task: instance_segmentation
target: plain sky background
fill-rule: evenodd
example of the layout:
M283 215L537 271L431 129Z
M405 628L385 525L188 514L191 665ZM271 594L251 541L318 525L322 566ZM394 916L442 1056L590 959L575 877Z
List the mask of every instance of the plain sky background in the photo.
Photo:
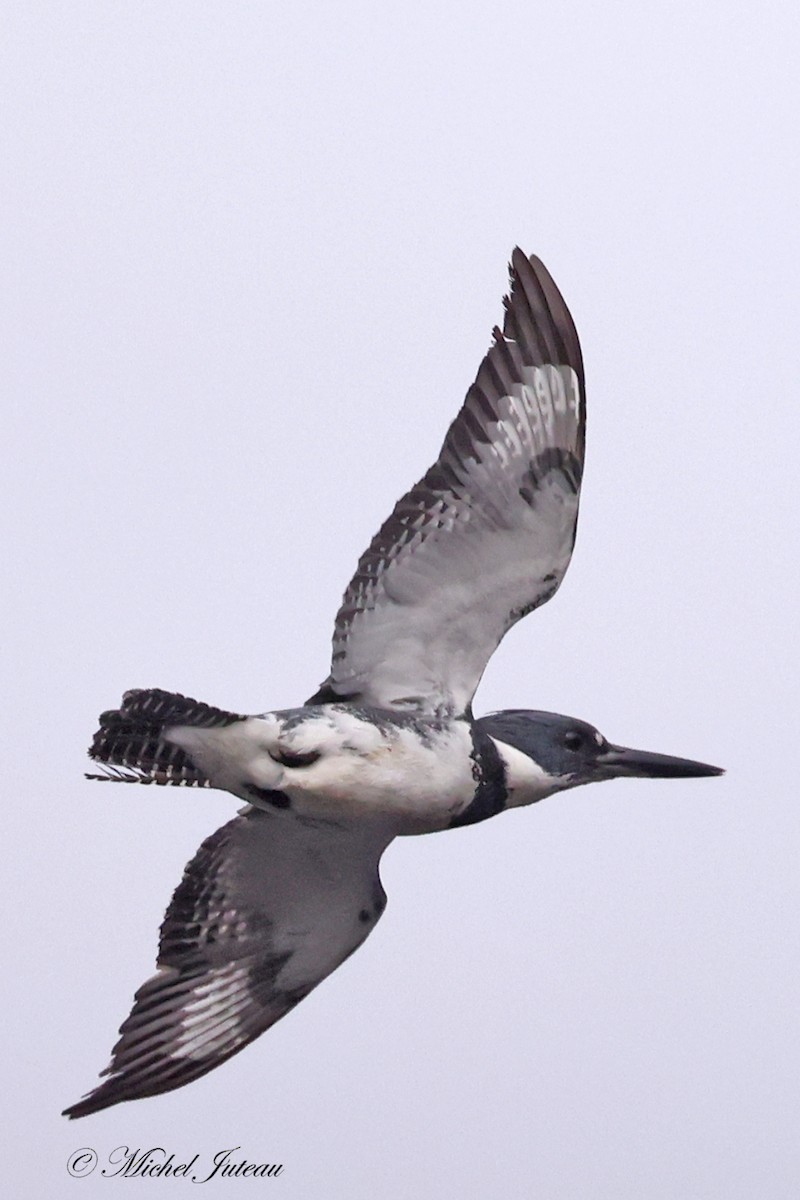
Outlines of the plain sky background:
M797 3L441 3L26 2L2 10L2 265L6 616L4 706L4 1146L0 1182L6 1196L186 1194L190 1182L69 1180L64 1166L72 1149L165 1146L180 1158L240 1145L240 1158L285 1163L282 1180L209 1183L203 1195L277 1194L289 1200L531 1197L552 1200L795 1200L800 1193L800 926L797 691L798 17ZM81 777L96 716L130 686L162 686L245 712L300 703L327 673L332 617L358 556L398 496L429 466L500 319L508 255L515 241L544 258L564 292L580 331L588 376L588 455L576 556L559 597L512 632L489 666L475 709L547 708L589 719L614 741L724 764L724 779L620 782L576 791L466 830L394 843L383 862L389 909L366 946L275 1028L224 1067L187 1088L69 1124L58 1113L95 1084L137 987L152 971L162 911L198 843L237 808L225 794L99 787Z

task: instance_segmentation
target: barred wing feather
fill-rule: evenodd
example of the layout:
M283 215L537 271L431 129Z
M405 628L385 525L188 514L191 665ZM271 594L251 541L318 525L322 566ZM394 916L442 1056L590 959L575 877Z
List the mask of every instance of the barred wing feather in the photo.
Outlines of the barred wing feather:
M362 943L383 911L386 899L378 877L378 861L392 835L374 826L359 829L305 824L291 816L249 808L207 839L187 867L162 924L157 972L137 991L132 1012L122 1026L105 1082L64 1113L78 1118L116 1103L172 1090L210 1071L242 1048L289 1011Z
M574 543L584 451L585 413L583 367L577 332L563 298L542 262L517 250L512 255L510 295L505 300L505 318L446 437L437 462L399 502L359 562L335 621L331 674L311 702L350 698L375 706L457 714L467 712L487 661L510 626L554 595L566 571Z

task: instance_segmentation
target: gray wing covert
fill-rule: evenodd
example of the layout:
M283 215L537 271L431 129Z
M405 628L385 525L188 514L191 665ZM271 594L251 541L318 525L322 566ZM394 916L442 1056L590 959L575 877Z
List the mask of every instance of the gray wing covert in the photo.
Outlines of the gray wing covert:
M251 807L207 838L187 867L168 909L161 930L157 972L137 992L132 1012L122 1026L105 1082L64 1113L78 1118L113 1104L174 1089L208 1072L248 1044L290 1010L365 940L384 908L385 897L378 875L378 861L391 836L378 830L305 825L289 814L271 814Z
M350 698L380 707L458 713L467 711L486 664L507 630L520 618L552 597L566 572L574 542L584 455L585 411L583 363L576 329L562 296L542 262L515 249L512 257L510 294L505 299L505 318L445 439L438 460L397 505L360 560L335 621L331 674L311 702Z

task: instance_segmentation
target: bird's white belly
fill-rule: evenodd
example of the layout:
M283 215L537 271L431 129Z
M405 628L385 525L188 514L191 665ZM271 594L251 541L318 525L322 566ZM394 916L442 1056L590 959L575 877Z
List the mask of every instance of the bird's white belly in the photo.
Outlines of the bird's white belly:
M168 730L167 739L182 746L215 785L253 802L249 787L282 793L289 798L291 809L300 816L331 820L363 819L371 816L390 820L401 833L441 830L472 799L476 784L470 730L466 721L397 721L397 714L352 710L339 706L323 706L265 714L219 729L181 727ZM292 759L302 755L319 757L303 765L291 765Z

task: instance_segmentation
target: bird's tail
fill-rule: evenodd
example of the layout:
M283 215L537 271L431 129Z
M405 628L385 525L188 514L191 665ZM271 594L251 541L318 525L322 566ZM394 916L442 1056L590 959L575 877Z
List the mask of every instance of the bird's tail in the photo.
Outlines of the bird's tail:
M208 728L223 727L245 719L240 715L224 711L184 696L159 689L136 689L125 692L120 708L101 713L100 724L89 749L89 757L100 765L101 774L86 773L89 779L164 785L209 786L209 780L193 763L185 750L164 740L163 734L168 727L189 726Z

